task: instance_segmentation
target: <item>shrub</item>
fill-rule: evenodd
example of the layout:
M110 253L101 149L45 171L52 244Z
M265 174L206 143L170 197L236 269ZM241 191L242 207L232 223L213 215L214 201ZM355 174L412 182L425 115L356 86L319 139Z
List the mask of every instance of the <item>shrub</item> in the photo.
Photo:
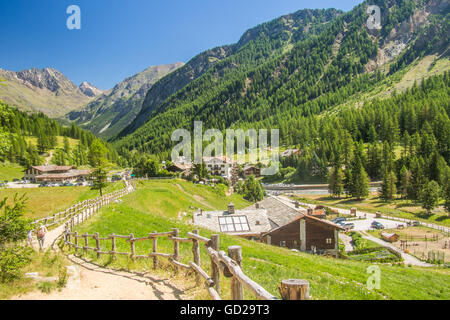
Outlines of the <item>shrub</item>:
M48 294L49 293L53 290L54 284L50 282L42 282L38 284L39 291L40 290L44 293Z
M32 250L30 248L20 247L15 247L7 249L0 250L0 281L3 283L12 281L21 277L21 269L27 265L31 262L31 254Z

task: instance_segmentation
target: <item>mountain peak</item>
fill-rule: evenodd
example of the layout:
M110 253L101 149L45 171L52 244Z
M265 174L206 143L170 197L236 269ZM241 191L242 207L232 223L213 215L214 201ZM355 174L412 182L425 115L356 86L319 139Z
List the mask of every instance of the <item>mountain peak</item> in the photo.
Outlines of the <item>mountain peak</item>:
M85 81L80 84L82 85L78 86L82 93L89 97L95 97L102 94L103 92L104 91L100 89L93 85L88 82Z

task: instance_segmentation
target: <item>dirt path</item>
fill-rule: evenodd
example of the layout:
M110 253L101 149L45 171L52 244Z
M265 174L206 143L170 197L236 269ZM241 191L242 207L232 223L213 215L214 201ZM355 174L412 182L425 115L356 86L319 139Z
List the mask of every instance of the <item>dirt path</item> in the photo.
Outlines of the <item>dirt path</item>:
M56 290L48 294L37 291L13 298L13 300L116 300L178 300L184 298L184 292L170 283L167 279L158 278L147 274L143 274L107 269L70 255L68 259L75 263L70 267L69 279L66 287L59 291Z
M339 238L341 239L345 246L345 251L348 252L355 250L352 244L352 238L349 236L345 234L341 233L339 233Z
M56 290L48 294L38 291L32 292L16 297L11 300L174 300L183 299L185 294L183 291L174 285L167 279L162 279L149 274L115 270L106 268L84 260L72 255L66 256L73 264L68 267L68 279L66 287L58 291ZM51 247L54 243L62 234L64 230L64 224L47 233L44 245L44 250L53 249L58 250L57 246ZM36 238L33 242L33 246L36 250L40 249ZM127 188L132 186L127 184Z
M196 201L209 208L213 210L216 210L216 208L212 207L212 206L205 202L203 198L197 195L195 195L193 196ZM188 193L183 189L181 185L177 184L176 185L180 190L181 191L188 196L191 197L192 195Z
M50 150L49 153L49 155L45 158L46 164L47 165L49 165L51 160L53 156L53 150Z

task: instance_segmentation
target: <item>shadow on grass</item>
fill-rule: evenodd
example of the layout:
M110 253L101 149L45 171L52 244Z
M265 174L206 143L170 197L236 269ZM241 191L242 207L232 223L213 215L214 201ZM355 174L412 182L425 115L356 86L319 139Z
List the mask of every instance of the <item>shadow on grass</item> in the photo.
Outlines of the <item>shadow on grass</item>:
M450 219L450 216L446 215L442 215L438 217L434 220L439 222L446 221L448 219Z
M434 215L432 214L428 214L427 212L421 211L423 212L417 213L415 215L416 217L427 220L431 218Z

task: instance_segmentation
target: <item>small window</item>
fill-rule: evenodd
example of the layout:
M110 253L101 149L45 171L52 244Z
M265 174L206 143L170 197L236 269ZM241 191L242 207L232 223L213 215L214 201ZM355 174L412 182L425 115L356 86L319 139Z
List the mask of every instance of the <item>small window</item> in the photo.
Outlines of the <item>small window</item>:
M285 247L286 245L286 241L280 241L280 245L281 247Z
M327 244L331 244L332 243L332 239L331 238L327 238L326 241Z

